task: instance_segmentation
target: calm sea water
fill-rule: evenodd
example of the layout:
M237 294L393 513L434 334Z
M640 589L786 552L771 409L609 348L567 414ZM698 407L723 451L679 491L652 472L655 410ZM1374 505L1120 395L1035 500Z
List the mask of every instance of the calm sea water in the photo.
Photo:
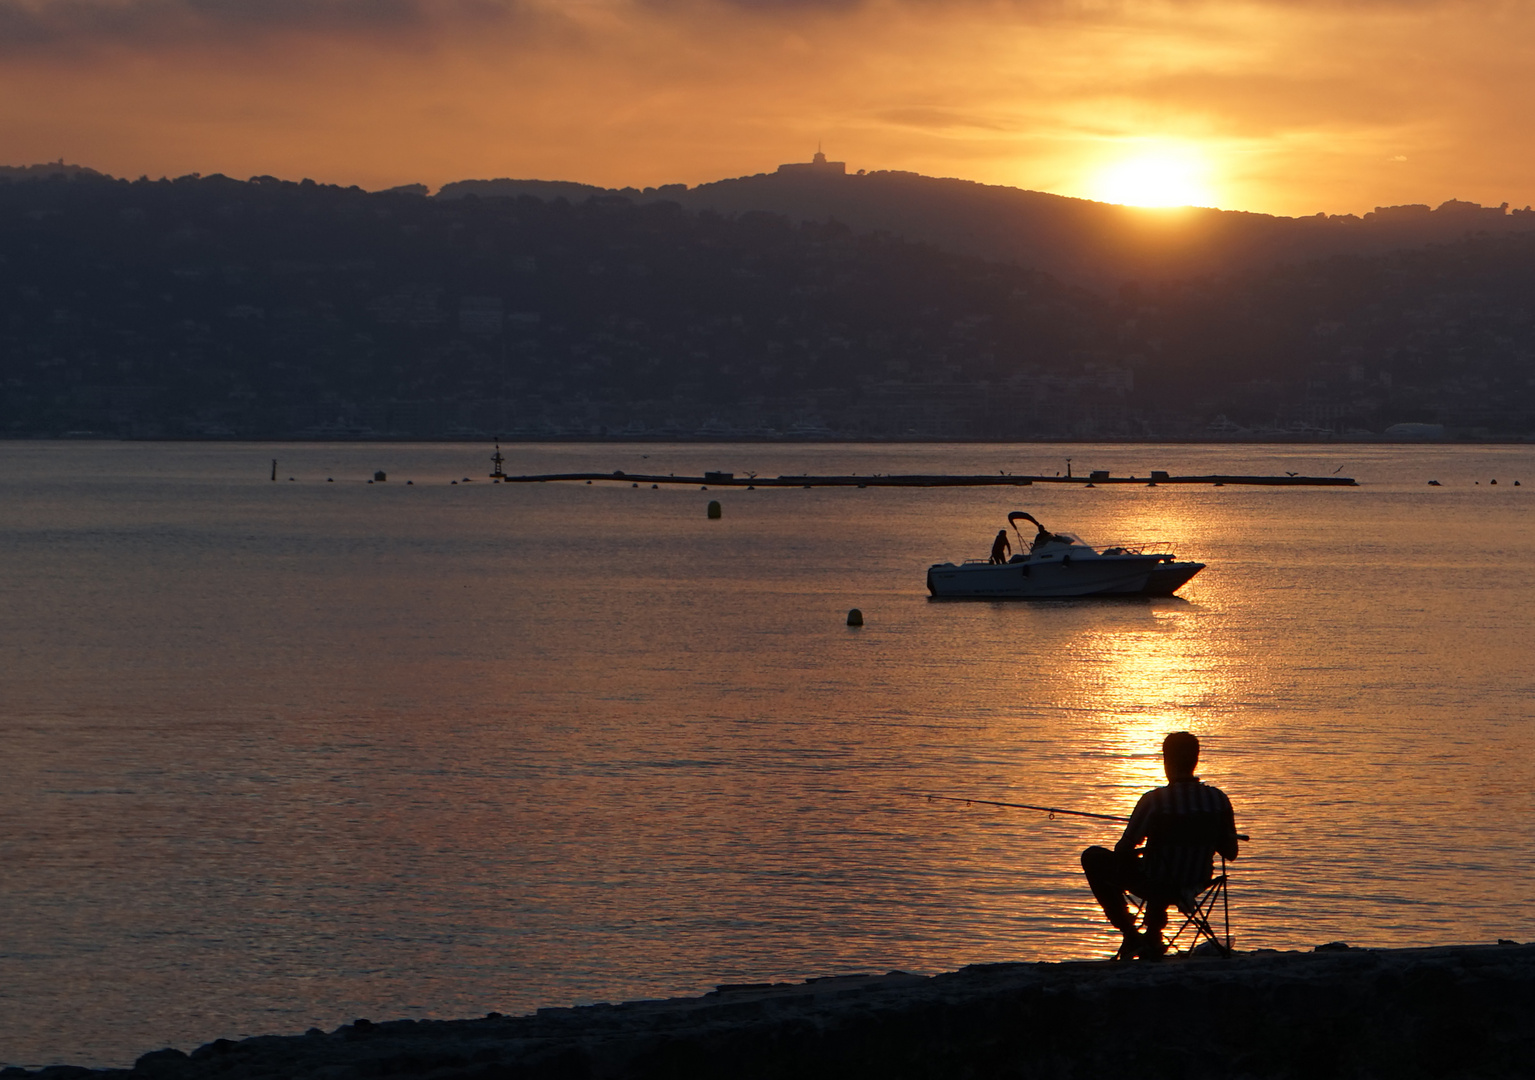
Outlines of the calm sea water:
M1115 944L1079 878L1080 848L1115 837L1111 825L913 800L921 790L1124 813L1158 777L1161 735L1185 727L1205 740L1204 777L1227 791L1252 842L1232 869L1238 948L1415 945L1535 938L1535 603L1535 448L1513 447L513 446L509 471L1040 472L1073 469L1334 473L1360 478L1359 490L1168 487L698 491L611 486L448 484L487 473L488 447L0 443L0 1063L121 1065L156 1047L407 1016L441 1018L702 991L714 984L884 970L935 972L974 962L1105 957ZM931 603L923 586L927 564L980 555L1013 508L1094 541L1159 539L1209 567L1175 599L1146 602Z

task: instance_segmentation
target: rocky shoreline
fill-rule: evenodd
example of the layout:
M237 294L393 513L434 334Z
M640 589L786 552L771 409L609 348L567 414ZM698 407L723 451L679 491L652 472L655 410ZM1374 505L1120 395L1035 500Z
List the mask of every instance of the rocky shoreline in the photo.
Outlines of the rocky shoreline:
M542 1009L533 1015L446 1021L356 1021L329 1032L215 1041L189 1053L169 1048L142 1056L131 1070L93 1070L70 1066L0 1070L3 1080L78 1080L116 1078L171 1080L358 1080L395 1077L440 1080L607 1080L611 1078L968 1078L1130 1078L1507 1077L1535 1075L1535 944L1505 944L1382 951L1326 946L1312 952L1253 951L1227 959L982 965L930 977L900 973L815 979L805 983L725 985L702 997Z

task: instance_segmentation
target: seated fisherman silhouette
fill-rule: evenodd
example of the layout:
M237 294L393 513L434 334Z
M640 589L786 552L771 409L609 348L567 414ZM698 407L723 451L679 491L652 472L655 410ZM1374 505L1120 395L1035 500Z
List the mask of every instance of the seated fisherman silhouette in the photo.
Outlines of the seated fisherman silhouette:
M1238 841L1231 802L1219 789L1201 782L1195 774L1200 750L1198 738L1187 732L1175 732L1165 737L1162 750L1168 785L1146 792L1139 800L1123 833L1113 851L1096 845L1085 850L1080 858L1090 886L1109 920L1125 937L1121 956L1156 959L1166 950L1160 933L1166 925L1168 906L1185 906L1213 880L1212 862L1215 851L1232 860L1238 857ZM1144 931L1138 931L1126 901L1127 891L1145 901Z

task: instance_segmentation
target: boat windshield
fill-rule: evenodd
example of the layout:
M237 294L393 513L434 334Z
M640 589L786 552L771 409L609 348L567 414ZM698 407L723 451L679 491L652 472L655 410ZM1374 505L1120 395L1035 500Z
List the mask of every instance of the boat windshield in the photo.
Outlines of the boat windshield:
M1030 546L1030 551L1037 551L1047 546L1056 544L1086 546L1084 542L1074 534L1062 532L1049 533L1041 531L1033 540Z

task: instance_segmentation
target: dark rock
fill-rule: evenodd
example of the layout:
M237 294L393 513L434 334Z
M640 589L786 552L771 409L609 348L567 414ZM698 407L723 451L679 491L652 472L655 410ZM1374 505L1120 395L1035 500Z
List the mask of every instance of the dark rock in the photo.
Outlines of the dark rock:
M151 1076L180 1073L190 1062L190 1056L183 1051L173 1048L166 1048L141 1055L137 1060L132 1070L135 1074Z
M216 1053L217 1040L188 1059L166 1056L163 1074L136 1068L135 1076L165 1076L167 1080L360 1080L408 1077L424 1080L818 1080L877 1080L1132 1077L1141 1080L1340 1078L1527 1077L1535 1052L1535 946L1489 945L1417 950L1324 949L1316 952L1248 952L1223 961L1173 957L1157 965L1097 963L979 965L932 977L902 975L826 978L799 984L737 985L696 998L631 1002L462 1021L361 1021L339 1029L344 1038L260 1036ZM121 1080L123 1074L76 1072L48 1080Z
M219 1038L192 1051L190 1057L194 1060L198 1060L227 1055L236 1049L238 1044L226 1038Z

